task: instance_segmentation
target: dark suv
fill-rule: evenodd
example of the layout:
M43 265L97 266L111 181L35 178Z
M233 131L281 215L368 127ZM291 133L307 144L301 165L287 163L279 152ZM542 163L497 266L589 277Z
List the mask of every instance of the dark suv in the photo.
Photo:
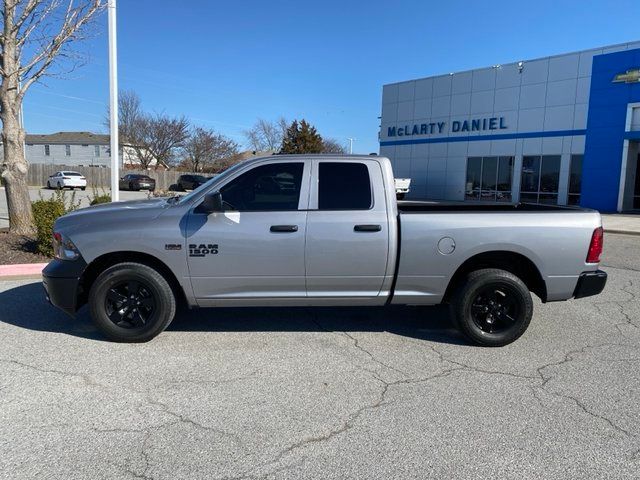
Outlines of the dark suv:
M177 185L179 191L192 190L197 188L211 179L201 175L185 174L186 175L182 175L178 178Z
M120 190L128 190L137 191L143 189L147 189L154 192L156 184L156 180L146 175L138 174L128 174L121 178L120 177L119 186Z

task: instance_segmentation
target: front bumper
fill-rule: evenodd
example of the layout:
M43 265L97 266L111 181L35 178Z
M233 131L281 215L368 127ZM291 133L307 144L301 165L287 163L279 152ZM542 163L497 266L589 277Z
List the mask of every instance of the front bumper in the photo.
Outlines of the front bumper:
M579 277L578 282L575 288L573 296L577 299L586 297L596 295L602 292L605 286L607 278L607 273L598 269L597 271L583 272Z
M46 266L42 273L43 285L47 301L70 315L74 315L77 309L78 289L81 276L87 265L83 258L81 257L73 261L54 259Z

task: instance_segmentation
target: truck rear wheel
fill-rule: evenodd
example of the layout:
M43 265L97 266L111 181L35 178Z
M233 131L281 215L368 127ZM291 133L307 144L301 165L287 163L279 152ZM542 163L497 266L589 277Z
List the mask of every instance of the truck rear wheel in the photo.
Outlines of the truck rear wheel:
M164 277L152 267L138 263L128 262L114 265L100 274L91 287L88 302L92 318L97 328L110 340L118 342L145 342L151 340L165 329L175 317L176 301L172 288Z
M485 346L497 347L506 345L518 339L527 329L532 317L533 305L531 295L526 285L515 275L502 269L482 269L470 273L461 284L455 294L452 303L454 319L458 327L466 337L475 343Z

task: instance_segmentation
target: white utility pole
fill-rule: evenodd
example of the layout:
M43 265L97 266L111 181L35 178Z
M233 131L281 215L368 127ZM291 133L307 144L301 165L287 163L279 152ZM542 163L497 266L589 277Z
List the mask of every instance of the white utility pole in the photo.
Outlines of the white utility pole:
M348 138L350 146L349 149L349 154L353 154L353 143L355 139L353 138L348 137L347 140Z
M111 160L111 197L113 203L119 201L119 150L118 127L118 95L117 72L117 55L116 22L116 0L108 0L108 30L109 52L109 73L110 95L110 138Z

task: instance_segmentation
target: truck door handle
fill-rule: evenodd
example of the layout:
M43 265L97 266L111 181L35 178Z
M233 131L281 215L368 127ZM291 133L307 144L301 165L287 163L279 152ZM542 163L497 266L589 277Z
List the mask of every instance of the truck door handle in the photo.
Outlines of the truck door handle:
M382 226L381 225L371 224L365 224L361 225L355 225L354 227L354 231L359 232L378 232L382 230Z
M277 233L290 233L297 232L298 230L298 226L296 225L274 225L270 227L270 232Z

